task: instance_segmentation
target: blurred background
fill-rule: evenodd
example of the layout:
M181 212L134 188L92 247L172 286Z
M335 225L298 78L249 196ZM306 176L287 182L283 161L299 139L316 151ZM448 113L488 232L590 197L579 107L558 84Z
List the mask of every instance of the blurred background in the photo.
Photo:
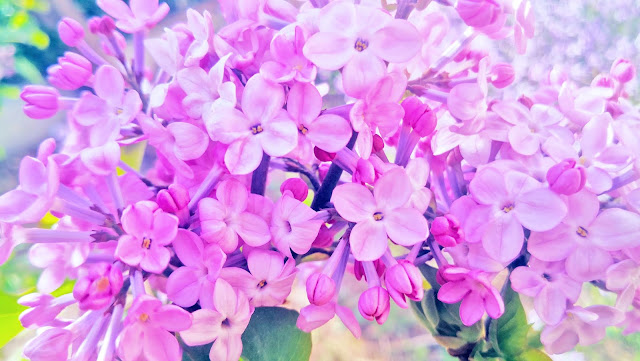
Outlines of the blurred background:
M600 72L607 72L613 60L618 57L626 57L640 68L640 3L636 0L533 0L536 17L536 35L530 44L526 55L515 57L515 51L509 42L499 42L492 52L496 57L513 62L517 72L516 84L507 90L508 95L517 97L544 79L554 66L564 70L577 82L587 84ZM46 68L67 50L58 37L55 29L59 18L69 16L78 20L102 14L93 0L0 0L0 195L16 186L19 161L25 154L34 155L40 141L48 137L62 138L65 127L63 116L46 120L32 120L22 114L19 93L24 84L45 84ZM311 360L457 360L447 354L415 319L411 311L393 307L388 321L382 326L362 320L363 336L357 341L338 320L334 320L313 333L314 346ZM18 297L35 289L39 271L28 264L25 248L18 248L15 256L0 268L0 360L22 360L21 347L33 334L19 325L18 316L24 308L15 303ZM605 341L590 347L580 347L574 352L552 358L573 361L640 360L640 335L623 336L619 330L610 328ZM223 26L215 1L195 0L166 0L173 12L154 30L161 33L163 24L172 24L183 19L186 8L206 9L216 16L216 30ZM583 292L591 303L614 304L614 299L587 285ZM299 291L288 300L293 308L305 305L304 287L293 287ZM358 294L364 290L364 285L346 277L343 289ZM356 310L357 297L343 294L341 303ZM628 88L632 99L638 100L638 87L636 82ZM55 294L70 293L73 285L67 282ZM98 49L97 40L88 33L88 42Z

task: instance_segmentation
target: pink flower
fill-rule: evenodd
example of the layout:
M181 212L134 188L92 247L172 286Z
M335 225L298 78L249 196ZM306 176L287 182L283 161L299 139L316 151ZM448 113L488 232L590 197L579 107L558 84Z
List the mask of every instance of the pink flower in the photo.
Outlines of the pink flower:
M24 355L31 360L36 361L67 361L69 356L69 350L73 337L73 333L67 329L61 328L48 328L27 343L24 347Z
M260 69L261 75L274 82L283 83L294 80L298 82L307 83L311 82L315 79L317 72L316 66L304 57L303 52L303 47L305 43L305 36L303 28L297 25L292 25L284 28L273 37L270 46L270 52L274 60L264 62Z
M568 198L569 213L559 225L546 232L532 232L528 242L528 251L537 258L549 262L566 260L565 265L567 273L574 279L580 281L588 281L604 277L607 267L614 263L610 251L632 248L640 245L640 215L632 212L617 208L607 209L599 213L600 205L596 195L584 190Z
M171 332L183 331L190 328L192 324L192 317L188 312L179 307L172 305L162 305L161 301L149 295L141 295L134 300L133 304L129 310L125 322L125 326L118 337L117 344L118 356L124 361L136 361L142 359L164 361L181 361L182 353L175 337Z
M447 98L447 107L452 116L465 122L472 125L471 121L484 118L487 108L487 99L488 89L486 75L487 58L480 59L479 68L477 75L477 82L471 83L464 83L456 85L451 89Z
M346 220L357 223L353 229L350 236L351 250L357 260L368 261L379 259L387 249L387 236L395 243L405 246L410 246L426 239L429 233L427 221L420 212L412 208L405 208L404 206L410 198L412 190L409 178L404 170L399 168L386 172L375 184L373 194L363 185L352 183L340 185L333 192L332 201L338 213Z
M605 337L605 332L607 327L619 323L623 318L623 313L609 306L598 305L584 308L578 306L574 306L568 310L566 315L561 322L556 325L550 325L545 327L541 334L541 341L545 347L546 351L553 354L563 353L571 350L578 344L585 346L593 344L601 340Z
M206 56L213 47L213 38L214 32L213 25L213 21L210 13L205 10L202 15L193 9L187 9L187 28L190 30L193 40L186 51L184 65L188 67L196 65Z
M469 26L480 28L486 27L499 20L501 14L503 10L499 1L493 0L461 0L456 3L456 10L464 22Z
M94 88L96 95L90 92L84 92L79 100L74 107L73 112L74 119L81 125L86 126L94 126L92 129L96 132L101 133L131 122L142 109L142 103L139 95L136 91L132 90L125 91L125 82L120 72L112 66L108 65L103 65L96 71L93 89Z
M111 16L117 19L116 25L122 31L128 33L133 33L152 28L166 16L170 10L168 5L165 2L160 5L158 0L131 0L128 7L122 0L97 0L97 5L104 11Z
M287 112L296 124L299 132L297 148L294 152L300 160L307 161L312 158L314 145L327 152L334 153L344 148L347 144L352 134L351 126L347 120L337 115L329 114L320 115L322 106L322 97L314 85L307 83L297 83L291 87L287 100Z
M225 254L217 244L209 244L205 246L200 238L194 233L180 228L172 244L176 254L184 266L174 270L168 278L166 288L169 299L179 306L190 307L200 300L202 306L211 306L205 302L210 302L213 296L214 284L227 258Z
M84 242L75 243L71 242L67 243L61 242L59 243L41 243L32 245L29 251L29 259L32 265L43 269L38 280L37 287L38 291L44 293L50 293L54 291L62 285L67 277L72 277L76 278L77 270L86 260L91 248L88 243Z
M366 95L363 99L358 100L350 110L350 119L354 130L359 133L356 143L356 149L363 159L368 159L372 151L373 145L373 134L378 128L383 137L391 136L398 128L401 121L404 115L404 109L398 102L404 93L406 86L406 78L403 74L395 73L391 73L370 86Z
M358 309L361 315L367 320L372 321L375 319L378 324L383 324L386 320L389 314L390 308L390 297L388 291L380 286L376 286L368 289L360 295L358 303Z
M501 173L498 169L491 167L485 167L476 173L469 186L470 193L477 202L481 205L474 216L482 229L482 245L489 255L498 261L507 262L514 259L520 252L524 239L523 227L537 232L549 230L559 224L567 213L567 207L560 197L526 174L514 171L508 171Z
M343 324L347 327L354 337L359 338L361 334L361 329L358 322L353 313L349 308L340 305L335 302L330 302L321 306L312 304L304 307L300 311L300 315L297 321L296 326L305 332L309 332L322 326L332 319L337 315Z
M212 140L221 142L230 145L225 155L225 164L232 174L247 174L255 170L261 162L264 153L273 156L283 156L293 150L297 143L298 131L295 124L282 108L284 104L284 91L281 85L268 82L261 75L254 75L247 83L242 96L242 112L232 107L222 107L213 112L205 114L204 118L207 129Z
M227 281L235 288L241 291L249 298L251 305L255 307L272 306L279 306L284 302L290 293L291 289L297 270L295 266L295 260L291 257L284 263L284 256L277 252L259 250L257 249L250 252L247 258L248 272L242 269L234 267L228 267L223 269L220 276Z
M201 224L201 238L210 243L217 243L225 253L232 253L239 245L239 237L247 244L253 247L258 247L268 242L271 238L268 225L261 217L247 211L249 193L245 186L241 183L233 179L229 179L220 183L216 191L217 199L205 198L198 203L198 212Z
M182 103L186 112L191 118L198 119L205 114L215 111L214 104L222 104L233 107L236 102L236 86L230 81L224 82L224 74L226 62L229 56L227 55L219 60L209 71L208 73L199 66L185 68L179 71L176 76L177 82L187 95L183 100Z
M336 285L334 280L326 274L317 272L312 274L307 278L306 285L307 296L311 304L322 306L333 300L336 295Z
M246 296L241 292L237 292L224 279L218 279L215 284L215 289L213 295L213 308L204 308L193 312L193 323L190 329L180 332L181 337L187 345L192 346L202 345L214 342L209 355L211 360L237 361L242 353L242 345L241 336L248 324L253 311Z
M65 326L68 322L55 319L66 307L75 303L76 301L69 293L57 298L48 294L32 293L20 297L17 301L18 304L29 307L20 314L19 319L23 327L28 328L48 326L58 327Z
M154 273L160 273L167 267L170 257L170 252L165 246L169 245L176 236L178 228L178 219L173 215L166 213L159 209L155 203L148 201L142 201L126 207L122 215L122 227L127 234L120 237L115 253L120 260L131 266L140 266L143 270Z
M416 28L406 20L394 19L381 9L362 5L355 5L351 2L337 1L326 6L321 10L317 23L319 31L308 39L303 49L304 55L316 65L321 68L329 70L337 70L344 67L342 74L345 93L350 96L358 98L364 97L368 89L384 76L386 72L386 66L384 62L399 63L406 62L415 56L421 47L421 41Z
M631 61L623 58L617 58L613 63L610 70L610 74L617 80L622 83L627 83L634 79L636 75L636 69Z
M59 186L60 171L57 163L51 161L44 164L38 159L30 157L24 157L20 163L19 176L20 185L15 189L8 192L0 196L0 221L4 222L21 224L38 222L45 215L52 205Z
M111 304L114 298L121 290L123 283L122 271L112 264L106 263L99 263L83 268L80 272L79 277L74 286L73 293L74 298L78 301L80 309L85 310L91 309L98 310Z
M461 228L460 222L458 220L453 214L445 214L447 215L436 217L431 224L430 232L434 237L436 242L444 247L453 247L465 240L464 239L464 232Z
M413 190L411 197L407 205L423 213L427 210L432 201L433 197L432 191L426 187L430 174L430 168L429 164L425 158L414 158L409 161L406 167L406 172L410 179Z
M470 270L460 267L448 267L442 271L441 275L446 283L442 285L438 292L437 296L440 301L451 304L462 301L460 307L460 317L463 324L467 326L471 326L480 320L486 311L491 318L497 319L503 314L505 310L503 301L498 290L493 287L490 281L488 273L476 270Z
M318 214L308 206L300 201L294 198L292 192L285 192L275 205L273 211L270 230L272 235L274 245L282 254L292 257L291 249L298 254L304 254L309 251L313 242L316 238L319 232L320 227L325 222L321 219L313 219Z
M198 127L190 123L184 122L173 122L164 127L160 122L145 115L138 116L138 121L142 129L147 136L150 144L155 148L159 156L165 159L183 176L189 178L193 178L193 171L186 162L201 157L206 150L209 144L209 138L205 132Z
M632 303L640 285L640 266L634 260L628 259L612 265L606 270L606 289L619 293L618 299L616 303L616 308L623 310L626 310Z
M519 54L525 54L527 47L527 39L533 39L535 27L535 14L530 0L521 1L516 11L516 21L514 27L514 35L516 47Z
M568 277L564 272L564 267L562 263L547 263L534 260L530 261L530 267L521 266L513 270L510 276L511 283L513 290L521 294L534 298L534 308L539 316L545 324L554 325L561 321L565 313L567 302L572 304L577 301L581 291L581 283L575 281Z
M586 173L584 167L576 167L576 162L572 159L566 159L551 167L546 174L546 178L549 184L551 190L559 194L570 195L579 192L584 186L586 182Z

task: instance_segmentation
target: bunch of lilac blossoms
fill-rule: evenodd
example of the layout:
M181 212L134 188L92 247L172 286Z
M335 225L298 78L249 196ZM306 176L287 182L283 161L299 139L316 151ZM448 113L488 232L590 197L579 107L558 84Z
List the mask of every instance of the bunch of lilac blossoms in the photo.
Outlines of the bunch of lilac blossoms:
M462 359L517 358L542 352L522 348L529 329L516 293L531 298L544 327L540 338L548 352L559 353L602 339L606 326L637 327L640 276L640 192L637 188L640 114L626 99L625 85L635 77L634 66L622 59L584 88L555 73L534 93L512 100L488 96L514 81L513 67L490 57L476 45L474 38L512 39L521 53L535 30L530 1L459 0L454 7L466 28L451 27L443 9L451 3L401 0L394 9L351 1L310 0L297 8L283 0L219 1L227 25L214 32L211 13L188 10L186 23L175 24L156 39L147 35L166 15L169 7L156 1L97 0L107 15L89 20L89 30L103 41L100 53L86 45L83 25L66 18L59 23L60 39L73 49L48 70L50 86L26 86L22 94L25 114L38 119L65 112L69 131L61 146L52 139L43 140L36 157L25 157L20 165L20 186L0 197L0 260L4 262L16 245L27 243L31 264L43 269L36 294L25 295L19 303L31 307L20 316L23 326L39 330L23 351L30 360L178 360L194 346L210 345L210 360L237 360L243 353L243 336L256 309L283 305L295 284L306 288L309 304L301 309L296 326L308 333L337 316L357 338L361 328L352 310L338 303L343 276L366 280L367 288L359 297L358 312L367 320L385 323L392 301L402 308L413 307L437 340ZM618 294L615 307L578 302L583 282ZM140 143L147 145L142 172L121 160L121 149ZM76 280L72 295L50 296L67 277ZM47 212L60 219L50 230L33 227ZM345 101L335 107L322 106L336 96ZM280 170L295 174L278 185ZM432 287L424 291L423 274Z

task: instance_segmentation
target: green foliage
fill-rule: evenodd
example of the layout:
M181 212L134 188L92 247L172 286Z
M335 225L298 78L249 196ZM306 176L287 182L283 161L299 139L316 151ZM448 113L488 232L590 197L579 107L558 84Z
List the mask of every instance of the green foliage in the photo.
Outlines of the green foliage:
M499 319L488 322L488 330L485 329L485 324L481 321L469 327L464 326L460 321L459 312L459 304L444 304L437 299L437 293L440 286L436 280L436 269L427 265L421 265L420 269L423 275L432 288L426 291L423 299L419 302L412 302L411 306L421 322L434 336L435 340L446 348L450 354L466 360L483 361L548 361L552 360L541 349L540 337L539 332L534 332L527 321L525 312L517 293L512 290L509 283L505 284L502 296L505 304L505 312Z
M243 346L243 352L242 356L245 361L309 361L312 343L310 334L302 331L295 326L299 314L295 311L278 307L257 307L247 328L242 336Z

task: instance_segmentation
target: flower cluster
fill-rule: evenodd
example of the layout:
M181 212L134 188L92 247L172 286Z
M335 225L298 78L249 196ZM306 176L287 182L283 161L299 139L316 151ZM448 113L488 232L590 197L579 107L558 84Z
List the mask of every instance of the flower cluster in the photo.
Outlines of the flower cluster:
M212 13L188 10L185 23L174 24L152 38L149 31L164 20L170 9L156 0L97 0L106 15L88 20L88 30L101 40L102 50L93 50L85 40L85 28L75 20L63 18L58 27L61 40L72 49L48 70L50 86L30 85L23 89L24 113L37 120L65 113L69 132L60 146L52 139L43 140L35 157L26 156L20 165L19 186L0 197L0 261L5 261L18 244L30 244L29 261L42 270L37 293L24 296L19 303L31 307L21 315L23 326L40 330L23 351L30 360L180 360L183 347L211 344L210 360L237 360L243 352L242 336L256 307L283 305L295 285L306 288L309 304L300 310L297 326L308 333L337 316L357 338L362 331L352 310L338 303L343 277L365 278L367 289L359 296L358 311L364 319L384 324L392 302L405 309L425 295L420 266L438 264L439 303L458 304L461 323L470 327L487 316L497 320L505 311L501 282L532 301L544 325L541 340L548 352L561 353L602 339L606 326L619 325L634 333L640 316L640 168L640 113L627 99L626 84L636 77L634 65L623 59L616 60L609 73L599 74L590 86L581 86L554 72L537 90L516 99L503 98L498 91L514 82L514 67L488 55L474 40L480 37L513 43L521 54L535 31L531 1L476 0L423 2L400 0L392 7L342 0L303 0L298 8L283 0L249 1L218 0L226 25L214 30ZM584 282L617 294L616 307L577 304ZM122 150L146 145L141 169L122 161ZM50 294L68 278L76 279L73 293L54 298ZM34 227L47 213L59 219L50 230ZM62 318L61 312L72 305L80 309L77 319ZM455 13L460 27L451 25L446 13Z

